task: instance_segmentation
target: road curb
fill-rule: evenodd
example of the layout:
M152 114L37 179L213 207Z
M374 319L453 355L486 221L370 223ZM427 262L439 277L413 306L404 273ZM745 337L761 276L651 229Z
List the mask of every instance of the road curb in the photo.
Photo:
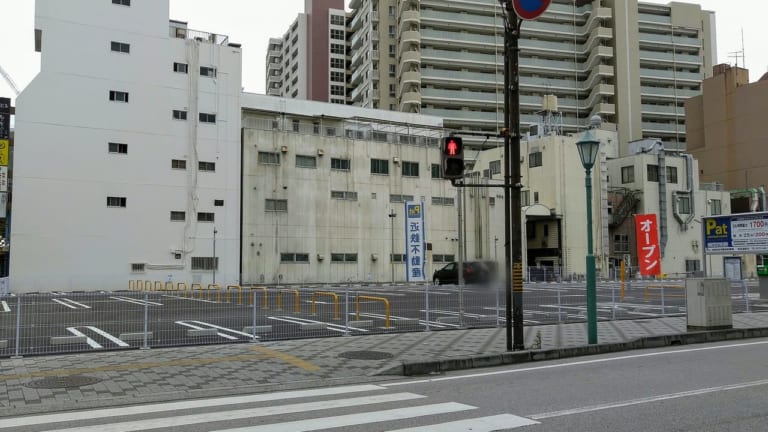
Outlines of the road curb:
M419 376L451 371L463 370L559 359L643 349L657 348L676 345L685 345L754 338L768 337L768 327L763 328L735 329L704 331L697 331L685 333L645 337L626 342L569 347L544 350L535 350L499 353L466 357L458 357L427 361L403 362L398 362L377 371L374 375Z

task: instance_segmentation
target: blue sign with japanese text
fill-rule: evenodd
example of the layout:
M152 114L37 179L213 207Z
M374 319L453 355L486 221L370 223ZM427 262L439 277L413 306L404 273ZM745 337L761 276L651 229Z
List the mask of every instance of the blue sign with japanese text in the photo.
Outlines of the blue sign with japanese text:
M727 216L705 217L702 221L703 241L705 253L723 254L740 253L768 253L768 213L745 213Z
M406 264L406 280L409 282L423 282L427 280L425 272L426 266L426 255L425 220L424 216L425 208L423 203L415 202L405 202Z

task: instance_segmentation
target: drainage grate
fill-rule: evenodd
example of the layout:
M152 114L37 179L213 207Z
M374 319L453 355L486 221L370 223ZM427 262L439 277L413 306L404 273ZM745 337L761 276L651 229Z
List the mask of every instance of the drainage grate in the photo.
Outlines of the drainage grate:
M392 358L393 356L392 354L387 352L373 351L350 351L339 354L339 358L340 357L348 359L361 360L380 360Z
M34 381L24 384L24 386L29 388L44 389L69 388L74 388L92 385L101 382L101 379L82 375L74 375L70 376L50 377Z

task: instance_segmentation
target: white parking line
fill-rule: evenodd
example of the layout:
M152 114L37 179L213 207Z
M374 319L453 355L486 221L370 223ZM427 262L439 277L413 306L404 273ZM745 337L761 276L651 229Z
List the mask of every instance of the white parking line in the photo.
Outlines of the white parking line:
M141 300L139 299L135 299L127 297L117 296L113 296L115 297L108 297L111 299L135 304L144 306L145 305L150 305L163 306L163 304L161 303L154 302Z
M346 327L342 325L334 324L325 322L306 319L294 317L287 317L283 316L277 317L273 317L269 316L268 319L279 321L287 322L295 324L314 324L314 323L326 325L326 329L331 331L342 332L346 332ZM349 327L349 330L353 330L363 332L368 332L368 330L354 327Z
M177 321L174 323L184 326L197 330L204 330L207 328L197 325L193 324L183 321ZM226 338L230 340L238 340L238 338L237 337L228 335L224 333L218 332L217 333L218 336ZM248 335L249 337L252 335Z
M6 301L0 301L0 305L2 306L2 312L10 312L10 309Z
M205 326L206 326L227 332L236 334L244 336L250 338L252 338L252 334L247 333L224 327L204 322L198 321L189 321L187 322Z
M84 327L68 327L67 330L75 336L79 336L86 337L86 343L90 346L95 349L101 349L104 347L94 340L90 338L82 332L77 329L86 329L94 332L109 340L117 345L121 347L127 347L130 345L107 332L100 329L96 327L90 326L86 326Z
M98 343L94 340L88 337L83 333L73 327L67 327L69 328L65 329L74 335L80 337L85 337L86 339L86 343L90 346L95 349L101 349L104 347Z
M76 309L80 308L87 309L91 309L91 307L74 301L70 299L64 298L62 299L52 299L52 301L72 309Z

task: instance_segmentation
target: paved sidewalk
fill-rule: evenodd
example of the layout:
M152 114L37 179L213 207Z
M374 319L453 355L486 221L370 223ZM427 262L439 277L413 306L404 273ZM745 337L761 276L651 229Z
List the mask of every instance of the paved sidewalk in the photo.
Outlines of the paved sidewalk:
M525 327L525 347L531 351L512 355L506 352L505 328L501 328L405 333L383 335L294 340L266 343L218 345L142 350L118 351L8 359L0 359L0 416L216 396L396 379L404 373L431 372L616 351L642 347L659 346L751 337L768 337L768 312L733 315L734 331L687 333L685 316L628 321L598 322L599 346L586 348L586 323Z

